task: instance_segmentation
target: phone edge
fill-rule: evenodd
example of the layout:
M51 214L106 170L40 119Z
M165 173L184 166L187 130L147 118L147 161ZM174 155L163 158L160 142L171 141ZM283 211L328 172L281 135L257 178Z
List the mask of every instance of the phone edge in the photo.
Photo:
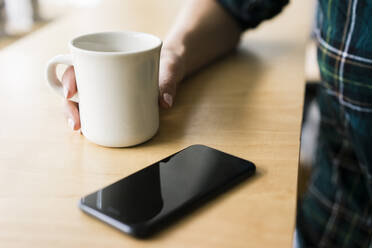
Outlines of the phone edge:
M78 207L85 213L119 230L123 232L134 236L138 236L138 235L134 228L110 217L102 213L83 204L82 199L80 199L78 203Z

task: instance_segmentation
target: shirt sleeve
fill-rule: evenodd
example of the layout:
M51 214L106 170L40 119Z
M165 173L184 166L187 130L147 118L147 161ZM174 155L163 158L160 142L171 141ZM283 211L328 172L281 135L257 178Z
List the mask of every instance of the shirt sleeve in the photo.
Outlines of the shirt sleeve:
M289 0L217 0L218 3L230 14L235 18L241 28L244 30L258 26L262 21L269 19L280 13L284 6L288 4Z

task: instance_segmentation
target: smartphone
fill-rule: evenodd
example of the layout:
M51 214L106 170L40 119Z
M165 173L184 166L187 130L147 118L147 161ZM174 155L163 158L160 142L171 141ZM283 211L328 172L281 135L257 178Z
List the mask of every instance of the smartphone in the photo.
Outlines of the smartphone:
M79 203L80 210L124 232L139 238L144 238L150 236L162 226L167 225L172 220L199 206L208 200L251 175L255 173L255 165L251 162L225 153L203 145L192 145L112 184L82 198Z

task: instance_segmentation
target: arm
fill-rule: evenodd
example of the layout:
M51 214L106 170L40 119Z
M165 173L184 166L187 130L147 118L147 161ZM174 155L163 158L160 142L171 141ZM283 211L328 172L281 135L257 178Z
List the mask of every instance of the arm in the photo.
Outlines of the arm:
M160 105L166 108L171 107L176 93L177 84L186 76L194 72L203 66L209 63L216 58L223 55L234 48L237 44L239 40L241 32L246 29L256 27L263 21L277 15L288 2L287 0L189 0L186 4L178 19L165 40L161 58L160 69L159 87L160 91Z
M192 0L187 2L185 7L179 16L175 24L165 39L161 57L159 86L160 90L160 104L166 108L171 106L175 97L177 84L186 76L194 72L218 57L225 54L234 48L237 44L242 31L235 20L214 0Z

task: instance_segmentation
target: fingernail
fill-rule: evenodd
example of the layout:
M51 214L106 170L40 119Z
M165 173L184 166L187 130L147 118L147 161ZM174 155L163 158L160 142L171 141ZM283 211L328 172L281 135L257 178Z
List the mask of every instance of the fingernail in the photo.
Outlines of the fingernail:
M170 94L166 93L164 93L163 96L164 100L169 106L170 107L172 106L173 100L172 96Z
M63 87L64 98L65 97L67 100L68 93L68 89L65 87Z
M74 123L73 119L69 118L68 120L68 124L73 131L74 129L75 123Z

